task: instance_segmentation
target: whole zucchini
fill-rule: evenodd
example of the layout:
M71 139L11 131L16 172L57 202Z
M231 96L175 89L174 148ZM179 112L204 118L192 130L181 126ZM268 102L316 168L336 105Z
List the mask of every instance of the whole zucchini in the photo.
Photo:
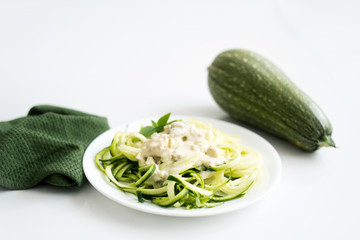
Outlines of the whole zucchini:
M332 126L328 119L316 103L312 100L302 91L275 65L263 57L251 51L240 49L236 49L226 51L218 55L208 69L209 70L208 81L210 92L220 107L236 119L260 128L268 132L284 139L307 151L314 151L323 146L336 146L331 138L332 130Z

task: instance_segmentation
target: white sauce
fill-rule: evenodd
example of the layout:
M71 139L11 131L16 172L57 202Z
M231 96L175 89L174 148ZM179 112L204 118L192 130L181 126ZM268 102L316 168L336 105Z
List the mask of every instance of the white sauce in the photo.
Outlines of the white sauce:
M224 163L225 159L220 156L220 149L213 145L214 137L211 131L207 131L203 129L198 128L194 125L179 121L178 121L164 127L164 131L160 133L154 133L150 138L145 140L143 147L137 157L140 166L148 165L154 163L156 164L157 168L154 174L149 180L154 183L166 180L169 174L175 174L179 173L179 163L194 156L199 156L194 158L193 166L198 166L202 165L207 166L214 166Z

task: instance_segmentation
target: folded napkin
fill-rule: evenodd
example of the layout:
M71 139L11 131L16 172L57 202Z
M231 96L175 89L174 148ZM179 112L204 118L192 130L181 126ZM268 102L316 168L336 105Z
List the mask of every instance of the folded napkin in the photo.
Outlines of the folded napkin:
M84 152L92 140L100 134L110 128L106 118L93 115L65 108L47 105L41 105L31 108L27 116L6 122L0 122L0 186L10 189L25 189L30 188L42 182L57 186L66 187L80 187L86 180L82 167L82 160Z

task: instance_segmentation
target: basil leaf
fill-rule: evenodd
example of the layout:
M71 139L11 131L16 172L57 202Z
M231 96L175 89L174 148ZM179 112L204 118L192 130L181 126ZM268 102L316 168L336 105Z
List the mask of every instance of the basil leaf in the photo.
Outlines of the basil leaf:
M152 125L153 126L147 126L140 129L139 133L148 138L149 137L154 133L156 132L159 133L163 131L165 126L177 121L182 121L180 120L176 120L169 122L168 121L170 117L171 113L169 113L163 116L156 122L152 120L151 119Z
M152 120L151 119L152 125L154 128L158 127L157 123Z
M164 129L164 128L162 125L160 128L160 126L156 128L156 132L159 133L163 131Z
M183 120L174 120L172 121L167 123L166 125L169 125L175 122L181 121Z
M165 115L159 119L157 123L158 125L158 127L164 127L166 125L169 118L171 114L172 113L169 113Z
M139 133L146 137L150 137L151 135L157 131L157 128L155 128L151 126L147 126L143 128L142 128Z

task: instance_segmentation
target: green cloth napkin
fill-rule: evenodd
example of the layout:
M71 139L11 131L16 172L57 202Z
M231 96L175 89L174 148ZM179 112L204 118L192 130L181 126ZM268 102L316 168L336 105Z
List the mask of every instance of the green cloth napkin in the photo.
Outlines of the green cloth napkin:
M94 138L109 128L109 126L106 118L93 115L65 108L47 105L40 105L31 108L27 116L6 122L0 122L0 186L10 189L25 189L33 187L39 183L44 182L52 185L64 187L80 187L86 180L82 167L82 161L83 155L87 147Z

